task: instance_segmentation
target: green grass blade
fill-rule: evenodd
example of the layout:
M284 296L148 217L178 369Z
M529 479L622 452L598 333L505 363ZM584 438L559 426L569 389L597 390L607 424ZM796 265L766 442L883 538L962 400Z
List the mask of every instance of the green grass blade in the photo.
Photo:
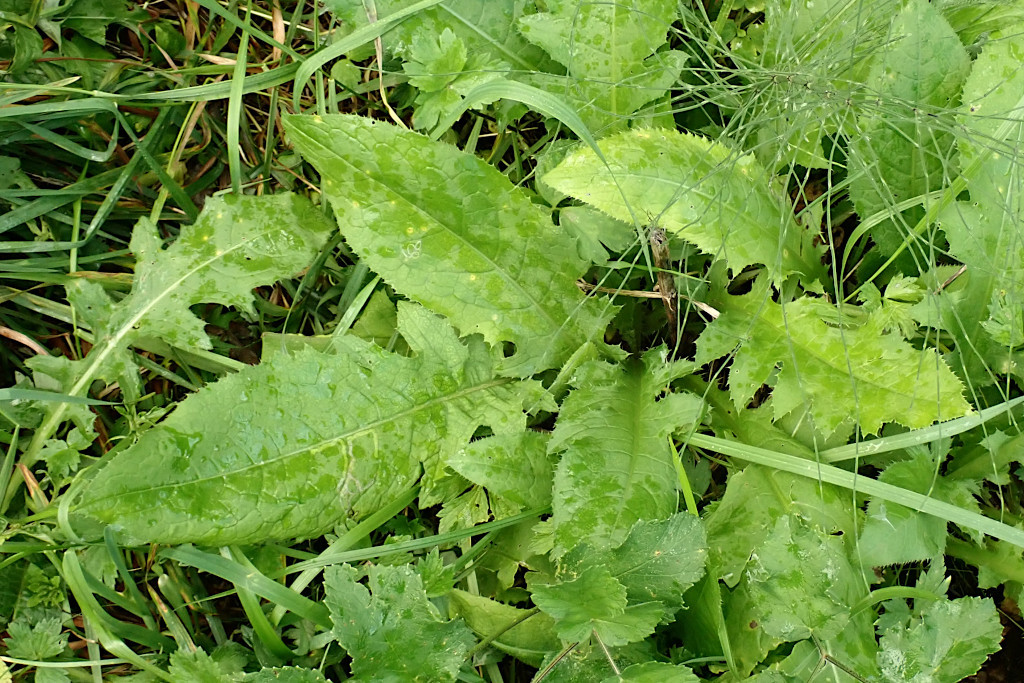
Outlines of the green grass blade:
M162 551L161 556L215 575L233 584L239 588L244 588L272 603L285 607L289 611L326 629L330 629L332 625L327 607L311 600L256 571L245 567L235 561L201 551L191 546L183 546Z
M692 434L687 440L688 444L811 479L834 484L862 494L907 507L948 521L1024 548L1024 531L981 515L932 498L927 496L821 463L703 434Z
M299 109L301 95L306 83L313 74L325 64L380 36L393 26L410 16L425 9L439 4L444 0L422 0L379 20L358 29L339 41L313 54L302 63L297 72L293 92L293 104Z

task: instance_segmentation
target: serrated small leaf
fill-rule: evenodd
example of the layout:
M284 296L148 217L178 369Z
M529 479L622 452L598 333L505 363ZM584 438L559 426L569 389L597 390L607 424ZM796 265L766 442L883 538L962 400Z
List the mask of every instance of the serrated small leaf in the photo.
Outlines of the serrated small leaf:
M555 474L553 502L556 554L561 554L584 541L599 550L620 545L638 519L664 519L676 511L677 478L667 438L672 431L700 420L704 402L690 394L670 394L658 400L672 378L692 372L692 364L664 362L664 348L646 353L643 361L616 366L596 361L581 366L574 383L578 386L564 401L549 446L554 451L564 451Z
M570 154L543 179L549 185L627 223L648 220L647 216L657 216L659 225L705 252L725 261L735 274L751 264L767 265L772 281L778 283L794 273L807 282L825 279L819 259L821 250L811 245L812 235L797 224L791 212L783 212L783 202L770 191L768 176L752 156L739 154L726 146L691 134L661 129L642 129L622 133L600 140L603 160L587 147Z
M553 584L530 583L530 588L534 604L556 621L555 628L561 640L570 642L586 640L595 632L606 646L613 647L641 640L651 634L666 612L664 606L656 602L627 606L626 588L604 567L588 567L572 579Z
M370 566L368 587L356 582L362 572L349 565L328 567L325 576L326 603L334 625L333 634L352 658L351 668L355 678L367 681L392 680L453 681L475 639L463 622L443 620L427 598L418 575L408 566Z
M7 629L8 636L5 642L7 656L29 660L45 660L54 658L63 653L67 646L68 634L64 633L59 618L46 618L34 623L29 623L21 618L18 618L8 624Z
M398 291L451 319L463 336L480 332L491 345L510 340L516 347L515 355L506 360L505 371L522 377L562 364L580 346L589 341L604 346L601 337L614 308L583 296L575 284L588 265L577 255L573 239L551 223L550 215L492 166L474 156L415 133L359 116L293 117L286 118L286 129L300 152L324 177L324 188L348 242L364 261Z
M688 513L677 513L668 519L636 522L621 546L608 551L597 551L586 545L579 546L563 558L564 571L571 573L578 572L589 566L604 566L626 588L628 599L632 602L658 601L672 609L682 606L683 593L703 576L707 555L707 546L703 525L697 517Z
M820 300L802 298L783 306L772 301L763 287L756 287L747 295L726 297L714 303L722 315L708 326L698 340L697 362L704 363L722 356L738 347L729 374L730 393L736 408L742 408L762 385L774 383L772 398L776 421L796 409L808 409L816 427L826 437L852 417L866 434L876 434L884 423L895 422L914 429L968 414L972 410L963 397L963 385L933 350L919 350L893 334L883 335L868 325L841 329L825 324Z
M547 450L549 434L533 431L497 435L474 441L448 458L449 466L470 481L525 507L537 507L550 505L555 459Z
M92 478L73 492L78 498L70 519L80 534L95 536L105 524L116 524L128 542L232 544L317 535L347 515L366 516L402 493L420 477L421 462L427 473L420 504L433 505L431 487L442 477L447 456L463 446L482 423L501 433L524 429L522 383L492 376L488 352L479 341L463 346L446 322L418 306L406 304L399 308L399 329L417 355L409 359L349 336L336 339L337 354L326 354L307 349L292 355L279 352L262 364L223 379L183 401L167 420L144 434L137 444L119 453Z
M202 650L189 650L181 649L171 654L170 659L169 673L172 680L184 683L232 683L243 680L243 674L239 672L225 672L214 658Z
M954 600L938 600L926 607L919 618L913 619L909 627L891 629L882 634L877 660L882 680L888 683L908 683L925 680L941 683L956 683L977 672L990 654L998 650L1002 634L1002 628L994 605L987 599L967 597Z
M541 612L527 618L512 628L503 632L491 642L492 646L532 666L538 667L547 654L559 650L561 646L554 628L554 621L546 614ZM448 594L453 615L461 616L473 631L483 638L487 638L497 633L514 621L525 616L527 611L457 589Z
M624 127L633 113L648 103L661 97L676 80L688 57L684 52L660 49L666 44L669 28L678 16L678 4L672 0L632 0L612 3L551 3L548 11L530 14L520 18L518 28L527 40L541 47L568 70L570 78L533 73L525 77L546 89L565 97L576 106L589 129L599 131Z

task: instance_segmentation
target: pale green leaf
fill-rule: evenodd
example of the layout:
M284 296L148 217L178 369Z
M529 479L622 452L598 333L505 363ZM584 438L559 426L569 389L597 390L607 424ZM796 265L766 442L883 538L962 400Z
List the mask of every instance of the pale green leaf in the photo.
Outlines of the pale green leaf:
M673 0L629 0L624 2L602 3L584 3L562 2L549 4L550 11L527 15L519 20L519 29L529 41L541 47L568 70L568 77L531 74L529 79L545 89L566 97L575 105L589 129L600 132L624 127L632 114L646 104L661 97L675 82L687 60L686 53L660 49L666 44L669 27L678 16L678 4Z
M506 361L505 371L522 377L561 364L583 343L599 340L614 309L582 295L575 283L588 265L578 257L572 238L552 224L549 214L536 205L497 170L480 159L417 134L357 116L295 117L286 118L286 128L299 151L323 174L325 190L347 240L365 262L399 292L450 318L462 334L481 333L489 343L514 342L517 353Z
M1019 67L1024 57L1024 38L1017 34L987 42L964 85L962 113L959 120L965 131L957 140L964 168L977 164L977 171L968 180L969 202L956 202L940 214L938 224L946 233L951 254L967 267L963 283L929 303L939 306L944 327L954 335L958 357L965 375L975 383L985 384L994 380L993 374L1015 371L1019 360L1010 347L1024 339L1024 320L1019 311L1024 300L1024 201L1019 190L1024 179L1019 149L1024 131L1024 72Z
M919 618L914 617L906 628L893 628L882 634L877 659L882 681L889 683L909 683L926 680L936 683L956 683L977 672L990 654L998 650L1002 634L1002 627L992 600L972 597L965 598L935 601L925 608Z
M448 458L449 466L467 479L513 502L525 507L542 507L550 504L555 460L547 451L548 435L540 432L527 431L498 435L475 441Z
M556 555L585 542L599 550L620 545L636 521L662 519L676 512L677 486L673 453L666 439L673 431L699 421L704 405L698 397L687 394L670 394L658 400L670 380L692 371L692 364L665 363L665 349L649 351L641 361L615 366L595 360L582 366L573 381L577 387L564 401L549 445L553 451L564 451L555 473L553 503Z
M179 649L170 656L170 662L169 673L174 681L179 681L183 683L232 683L243 680L243 673L225 672L215 658L200 649L194 650Z
M33 623L19 617L10 622L7 627L8 636L5 641L7 656L29 660L47 660L62 654L67 647L68 634L64 633L59 618L45 618Z
M209 199L195 224L185 227L173 245L163 250L155 226L146 219L138 221L130 243L137 260L132 289L128 296L115 304L97 283L77 278L67 285L68 300L94 332L94 346L83 360L38 356L27 362L32 369L58 379L67 395L83 395L96 378L119 383L128 401L138 399L138 371L127 348L140 340L155 338L184 349L208 349L213 346L205 331L205 323L189 309L198 303L219 303L252 313L253 289L294 275L309 264L332 230L330 222L307 200L296 195L228 196ZM60 425L69 409L65 403L51 409L37 433L28 458L35 458L42 443Z
M81 484L71 518L80 535L98 535L97 524L115 524L129 542L228 544L314 536L327 530L349 513L360 517L372 513L415 483L423 466L428 474L420 504L432 505L430 486L441 477L446 457L465 444L481 423L500 433L524 429L522 384L484 372L490 359L482 344L463 346L446 323L418 306L404 305L399 310L399 328L417 355L412 358L395 355L350 336L340 338L336 355L306 349L295 354L276 353L268 361L217 382L183 401L169 418L143 435L139 442L111 459L94 478Z
M821 301L804 297L783 306L772 301L762 286L747 294L713 302L722 314L705 329L698 341L697 361L702 364L727 354L738 346L729 374L730 393L737 409L742 408L763 384L774 385L772 397L776 420L796 409L808 409L815 427L827 437L851 417L864 433L876 434L884 423L895 422L913 429L968 414L971 408L962 396L963 386L934 350L918 350L897 336L881 334L869 325L841 329L827 325L820 316L824 311Z
M900 505L888 504L878 499L872 499L868 505L867 518L859 538L859 556L867 566L881 566L929 560L944 553L947 535L947 521ZM974 496L976 485L966 480L952 480L937 473L934 462L926 453L909 460L890 464L879 477L880 481L924 494L980 514L980 508ZM982 538L975 532L976 541Z
M454 615L462 617L470 628L482 638L487 638L497 633L515 621L527 617L522 622L504 632L491 642L492 646L532 666L539 666L546 654L559 650L561 646L554 629L554 622L548 615L542 612L526 617L527 611L461 590L456 589L449 594L450 608Z
M572 579L555 584L529 583L534 604L556 621L555 628L561 640L569 642L586 640L595 632L606 646L614 647L641 640L650 635L665 614L664 606L656 602L627 606L626 588L612 576L608 569L600 567L588 567Z
M841 532L852 535L856 529L851 496L841 488L756 465L749 465L742 470L731 474L723 498L713 506L705 519L710 551L711 565L719 570L719 575L729 586L735 586L739 581L753 551L783 516L794 515L828 533Z
M353 680L372 681L453 681L475 639L463 622L443 620L424 592L419 576L409 566L370 566L368 587L358 583L361 572L348 564L328 568L325 574L326 603L334 623L333 635L352 658Z
M814 636L826 640L836 637L848 623L850 617L849 606L867 594L862 578L846 558L843 536L834 536L804 522L798 517L786 515L780 518L764 538L762 544L752 553L745 577L760 627L770 636L791 642Z
M852 176L850 195L862 219L888 209L895 203L939 189L957 172L953 159L953 107L958 103L960 90L970 69L970 60L960 40L936 8L925 0L912 0L895 18L891 31L891 42L886 44L873 67L868 82L871 92L886 101L885 108L866 108L857 119L858 135L850 145L850 163L860 173ZM924 216L924 207L917 206L906 211L901 219L896 217L872 228L872 238L888 257L901 243L908 226L912 227ZM913 260L905 259L907 267L913 267Z
M624 668L620 675L604 679L603 683L618 683L622 682L643 683L699 683L700 679L687 667L681 664L675 665L665 662L653 661L634 665Z
M735 274L751 264L764 264L776 284L794 273L807 283L824 278L819 249L811 245L812 235L797 224L790 210L786 211L782 200L771 191L768 176L752 156L739 154L725 146L691 134L659 129L624 132L600 141L605 160L601 161L591 149L582 148L570 154L542 179L549 185L629 224L646 223L655 215L660 226L703 251L725 261Z
M682 606L683 593L703 576L707 553L707 545L703 525L697 517L688 513L678 513L665 520L637 522L621 546L608 551L597 551L586 545L579 546L563 559L563 571L571 573L578 572L589 566L604 566L626 588L628 599L632 602L658 601L673 610Z

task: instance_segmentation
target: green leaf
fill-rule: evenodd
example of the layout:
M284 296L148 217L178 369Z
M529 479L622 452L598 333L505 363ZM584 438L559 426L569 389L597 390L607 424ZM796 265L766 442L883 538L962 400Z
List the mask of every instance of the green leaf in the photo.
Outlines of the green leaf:
M427 479L420 505L437 503L429 489L442 475L446 458L464 445L482 423L501 433L524 429L523 383L493 377L488 352L479 341L464 346L445 322L416 305L404 304L399 310L399 329L417 355L412 358L395 355L350 336L337 339L338 354L330 355L307 349L294 354L276 353L268 361L217 382L183 401L165 422L143 434L138 443L112 458L93 479L81 483L70 520L82 536L99 534L98 524L116 524L130 543L198 543L220 545L319 535L350 513L360 518L372 513L414 484L424 466Z
M490 58L508 62L521 69L534 70L543 65L542 52L525 41L515 28L517 19L532 8L533 3L525 0L449 0L442 5L422 10L407 18L390 30L382 40L385 50L407 58L418 35L440 36L445 30L451 30L466 45L468 54L482 54ZM357 29L370 24L364 0L328 0L324 4L346 25ZM373 0L378 22L413 4L413 0Z
M603 566L625 587L630 602L658 601L666 606L670 612L682 606L683 593L703 576L708 551L703 524L693 514L677 513L666 520L637 522L621 545L609 551L596 551L588 545L580 545L563 558L563 572L578 573L591 566Z
M690 394L670 394L659 399L670 380L693 371L692 363L666 362L664 346L646 353L642 361L615 366L594 360L580 367L573 382L577 387L564 401L549 446L552 451L564 451L555 473L553 515L556 555L585 542L599 550L620 545L638 519L664 519L676 512L677 478L668 436L675 430L698 422L704 406L700 399Z
M1024 38L1016 35L988 42L976 62L964 86L962 114L958 119L965 132L957 140L964 168L977 164L979 170L968 179L970 202L956 202L941 213L937 224L946 232L951 254L966 266L962 284L926 303L940 308L944 327L955 336L957 355L966 377L981 385L994 381L994 373L1015 372L1021 358L1011 347L1024 342L1024 317L1019 313L1024 297L1024 247L1021 240L1024 205L1019 188L1023 179L1018 149L1024 136L1024 117L1021 113L1024 75L1018 67L1024 56Z
M957 104L961 87L970 69L970 59L959 39L935 7L925 0L912 0L897 16L892 27L893 40L887 44L873 67L867 86L888 104L883 108L867 108L857 119L859 134L850 145L850 163L861 172L852 178L850 194L862 219L888 209L895 203L940 189L957 171L952 161L954 146L952 106ZM908 227L912 227L924 216L924 207L918 206L904 212L902 219L896 217L872 229L872 238L888 257L901 244ZM913 267L913 260L905 259L907 267Z
M465 96L478 86L501 77L509 68L505 62L489 60L482 54L468 55L465 44L449 27L439 35L418 32L414 35L408 61L402 67L409 76L409 83L421 91L415 102L417 107L412 120L417 129L434 128L440 120L445 120L450 112L458 109ZM477 107L490 102L476 100L469 105Z
M224 671L216 659L202 650L187 651L183 648L171 654L169 672L173 680L183 683L230 683L243 680L243 674Z
M357 116L292 117L285 124L296 147L324 176L324 188L348 242L363 260L398 291L451 319L462 334L481 333L490 344L513 341L517 352L505 362L504 371L521 377L562 364L581 345L591 340L598 344L614 308L583 296L574 283L588 267L577 255L573 239L551 223L550 216L495 169L478 158L412 132Z
M75 0L61 23L62 28L73 30L97 44L106 45L106 32L109 25L116 22L127 22L129 15L124 0Z
M623 132L600 141L605 160L601 161L591 149L582 148L572 153L542 179L545 183L631 225L648 221L650 216L658 216L659 226L728 264L735 274L751 264L764 264L776 284L795 273L805 282L824 281L824 272L819 260L821 250L811 245L812 235L797 224L790 210L784 210L783 201L770 190L769 178L752 155L740 155L723 144L686 133L657 129Z
M687 667L681 664L675 665L669 663L652 661L641 664L637 664L624 668L620 675L607 678L601 683L617 683L621 682L642 683L699 683L700 679Z
M953 600L942 600L931 603L922 612L919 618L912 618L907 628L893 628L882 634L876 660L884 680L888 683L909 683L913 681L929 680L938 683L956 683L977 672L990 654L998 650L1003 631L992 600L970 597Z
M943 555L947 536L947 521L903 506L872 499L868 505L867 518L859 538L860 557L867 566L882 566L923 561ZM879 481L926 494L930 497L950 503L966 510L980 513L980 508L974 496L977 486L968 480L955 481L938 475L933 459L926 454L920 454L911 460L890 464L879 477ZM982 538L975 532L976 541Z
M408 566L371 566L366 570L369 576L368 587L356 582L362 572L348 565L328 567L325 574L326 603L334 623L333 635L352 658L351 670L355 678L367 681L453 681L476 638L461 621L444 621L427 598L418 575Z
M292 666L292 667L265 668L257 672L246 674L242 680L246 683L327 683L322 673L316 670Z
M632 2L592 3L557 2L548 4L552 11L523 16L519 21L519 29L527 40L541 47L568 70L569 78L531 74L529 79L548 90L566 96L575 106L589 129L604 132L626 126L630 116L646 104L659 98L675 83L688 57L684 52L660 49L666 44L668 30L678 15L678 4L673 0L633 0Z
M84 394L95 379L117 382L129 402L139 397L138 370L127 347L143 339L155 338L184 349L211 349L204 322L189 309L198 303L220 303L254 315L252 289L292 276L308 264L326 240L333 226L306 199L290 194L257 196L228 196L209 199L197 222L183 229L176 242L162 250L156 228L147 218L138 221L130 245L138 260L131 292L120 302L114 303L98 283L77 278L67 285L68 300L93 331L95 345L82 361L40 355L28 361L29 367L59 380L65 393L74 396ZM51 408L36 434L26 458L33 462L44 442L62 422L70 409L66 403Z
M56 618L46 618L31 624L19 617L14 620L7 626L6 656L29 660L45 660L57 657L63 653L67 646L68 634L64 633L60 620Z
M711 566L718 568L720 577L730 586L735 586L739 581L753 551L784 516L798 516L805 522L821 529L826 533L854 534L856 527L851 497L849 493L838 487L756 465L749 465L742 470L731 474L723 497L712 508L705 519L709 545Z
M555 584L529 583L534 604L556 621L555 629L562 640L570 642L587 640L594 632L606 646L614 647L642 640L652 633L664 614L664 607L656 602L627 606L626 588L612 576L607 568L589 567L572 579Z
M804 297L783 306L772 301L762 285L749 293L712 302L722 314L705 329L698 341L697 362L702 364L725 355L738 346L729 374L730 397L740 410L763 384L773 385L772 399L776 421L794 410L808 409L815 428L827 437L848 420L854 420L865 434L876 434L884 423L895 422L913 429L968 414L971 408L962 396L963 386L934 350L918 350L893 334L883 335L869 325L839 329L823 322L822 314L835 309L819 300Z
M560 643L554 629L554 622L547 614L540 612L526 618L520 623L504 632L491 642L491 646L537 668L545 656L560 649ZM523 619L530 612L483 597L456 589L448 595L452 613L463 618L471 629L482 638L487 638L497 633L518 619Z
M555 458L547 452L548 434L539 432L526 431L493 436L475 441L448 458L448 465L468 480L523 507L543 507L551 504Z
M866 594L862 578L846 558L842 536L834 536L804 522L798 517L786 515L780 518L751 556L745 575L753 604L760 626L768 635L788 642L802 640L812 636L827 640L839 635L850 619L849 607Z

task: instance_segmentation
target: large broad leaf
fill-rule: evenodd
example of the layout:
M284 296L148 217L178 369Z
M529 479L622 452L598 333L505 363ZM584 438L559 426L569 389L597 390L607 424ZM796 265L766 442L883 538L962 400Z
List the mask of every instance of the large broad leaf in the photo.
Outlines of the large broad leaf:
M334 625L333 634L351 657L352 681L454 681L475 638L463 622L443 620L427 597L420 577L409 566L370 566L368 587L358 583L361 572L350 565L329 567L325 575L326 602Z
M692 364L666 363L664 348L648 352L643 361L619 366L594 361L581 367L574 380L577 387L564 401L549 447L555 451L564 450L554 478L553 515L556 552L560 554L584 541L599 549L620 545L636 521L662 519L676 512L677 478L668 436L675 430L700 420L703 404L697 396L674 393L657 400L672 379L692 371Z
M427 479L420 503L432 504L431 484L441 476L445 458L467 443L479 424L489 425L498 433L524 429L522 383L492 377L488 351L480 342L461 345L448 325L420 307L405 305L399 308L399 329L417 355L409 359L351 337L338 338L336 355L308 350L275 354L262 364L226 378L184 400L165 422L145 433L137 444L119 453L91 479L80 484L70 520L82 536L95 537L101 524L116 524L128 542L229 544L318 535L350 513L360 517L373 512L413 484L425 467Z
M178 239L168 248L163 250L156 228L147 218L138 221L130 245L138 261L131 293L119 302L113 302L99 284L82 278L67 285L68 300L93 331L95 345L84 359L76 361L40 355L27 362L33 369L58 380L64 392L72 396L83 395L96 378L118 383L128 401L138 398L138 370L127 347L144 338L156 338L182 348L210 349L212 345L204 330L206 323L191 312L190 307L200 303L220 303L252 312L252 289L293 275L309 264L333 228L327 219L304 198L289 194L254 197L232 196L210 199L196 223L183 229ZM68 404L54 404L39 430L27 457L30 461L67 414Z
M803 298L782 306L772 301L760 285L747 295L726 297L715 303L722 315L710 324L698 340L697 362L706 363L737 349L729 374L730 393L737 408L743 407L765 383L774 387L772 398L776 420L799 408L807 410L815 425L826 437L852 419L864 433L876 434L884 422L894 422L915 429L935 422L960 417L970 412L970 406L962 397L963 385L934 351L916 349L894 334L883 334L871 324L841 329L827 325L821 317L830 307L817 299Z
M517 353L506 361L505 372L522 376L561 365L581 344L601 338L612 309L582 295L574 283L589 265L578 257L573 238L553 226L549 215L495 169L479 158L414 133L358 116L292 117L286 118L286 127L299 152L317 167L345 238L362 259L399 292L449 317L464 336L479 332L492 344L511 340Z
M587 147L570 154L542 180L558 190L579 199L616 218L631 223L650 220L655 215L660 226L723 261L736 273L751 264L764 264L776 283L795 273L806 282L825 279L818 250L811 245L812 235L797 224L791 212L784 212L781 200L770 191L768 176L752 156L738 154L722 144L693 135L660 129L625 132L600 141L605 160L601 160Z
M576 106L589 129L600 132L623 127L629 122L629 116L646 104L662 96L676 81L688 57L684 52L659 49L666 44L669 28L678 16L678 3L673 0L627 0L618 2L548 2L551 11L528 15L519 20L519 29L528 40L541 47L568 70L568 77L534 74L528 79L566 98Z
M892 28L893 41L872 68L868 85L885 103L884 107L868 108L857 119L859 134L850 145L850 162L861 173L853 176L849 193L862 219L892 207L894 203L922 195L939 188L955 174L952 127L954 115L950 105L955 104L970 67L969 57L959 39L935 7L924 0L912 0L897 17ZM918 206L904 212L901 220L897 217L873 228L872 237L888 257L901 243L905 233L923 217L925 208ZM905 258L901 265L913 269L913 261Z

